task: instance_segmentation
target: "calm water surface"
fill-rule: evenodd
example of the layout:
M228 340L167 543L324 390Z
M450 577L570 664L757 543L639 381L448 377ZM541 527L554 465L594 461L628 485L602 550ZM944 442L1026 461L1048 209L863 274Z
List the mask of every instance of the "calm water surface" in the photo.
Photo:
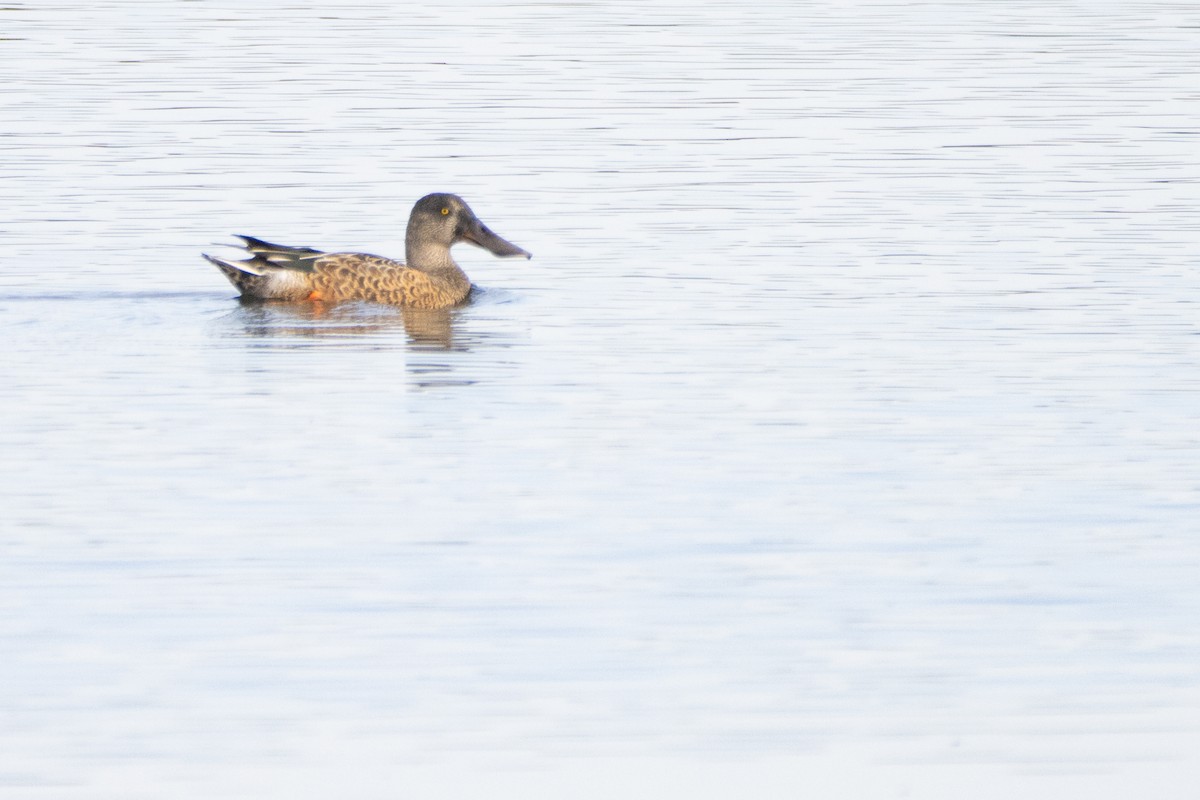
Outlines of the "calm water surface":
M1197 255L1200 12L1191 2L1065 3L636 4L613 2L430 5L92 2L11 3L0 10L0 334L5 342L0 399L0 796L17 798L306 797L1186 797L1200 768L1200 277ZM536 254L520 264L462 246L455 252L480 288L471 306L436 315L356 304L327 309L244 305L199 254L242 232L290 243L400 255L410 203L433 189L460 192L494 230Z

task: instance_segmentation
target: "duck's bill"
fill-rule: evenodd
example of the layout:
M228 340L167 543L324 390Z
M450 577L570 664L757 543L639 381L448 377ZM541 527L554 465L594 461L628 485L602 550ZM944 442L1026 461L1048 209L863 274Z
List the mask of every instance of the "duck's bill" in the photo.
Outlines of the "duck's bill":
M528 259L532 257L530 253L495 234L478 220L474 220L463 234L463 238L478 246L487 250L497 256L507 257L512 256L520 256Z

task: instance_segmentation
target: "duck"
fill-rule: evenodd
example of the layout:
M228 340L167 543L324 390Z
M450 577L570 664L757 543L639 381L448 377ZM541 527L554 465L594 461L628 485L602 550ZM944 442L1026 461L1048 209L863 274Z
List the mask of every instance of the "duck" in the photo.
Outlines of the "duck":
M362 301L421 309L447 309L465 302L473 289L469 278L451 256L451 247L458 242L470 242L500 257L532 257L531 253L498 236L485 226L460 196L442 192L425 195L413 207L407 225L404 261L357 252L326 252L314 248L277 245L252 236L237 235L250 257L242 260L231 260L202 253L203 257L216 266L247 300L331 303Z

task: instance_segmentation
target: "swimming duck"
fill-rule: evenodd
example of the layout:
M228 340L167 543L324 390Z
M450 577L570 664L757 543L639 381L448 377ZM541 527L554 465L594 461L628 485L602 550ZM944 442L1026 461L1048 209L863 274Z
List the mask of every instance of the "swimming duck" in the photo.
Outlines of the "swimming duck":
M468 277L451 256L451 246L460 241L470 242L500 256L532 256L526 251L500 237L484 225L460 197L446 193L433 193L419 199L411 211L406 234L406 262L360 253L339 252L329 253L312 248L276 245L253 237L238 235L251 257L243 260L229 260L203 254L206 259L218 267L245 298L265 300L338 302L360 300L424 309L445 308L464 302L472 288Z

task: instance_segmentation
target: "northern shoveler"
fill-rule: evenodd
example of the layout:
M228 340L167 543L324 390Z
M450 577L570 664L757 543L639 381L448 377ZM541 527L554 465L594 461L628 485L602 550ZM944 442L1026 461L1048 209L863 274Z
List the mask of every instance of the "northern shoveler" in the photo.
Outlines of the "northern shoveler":
M445 308L464 302L472 288L468 277L451 256L451 246L464 240L500 256L521 256L531 259L531 254L491 232L458 195L436 192L420 199L413 207L407 227L405 262L367 254L343 252L324 252L313 248L276 245L253 237L238 235L251 257L243 260L230 260L203 254L206 259L218 267L245 298L265 300L334 302L360 300L424 309Z

